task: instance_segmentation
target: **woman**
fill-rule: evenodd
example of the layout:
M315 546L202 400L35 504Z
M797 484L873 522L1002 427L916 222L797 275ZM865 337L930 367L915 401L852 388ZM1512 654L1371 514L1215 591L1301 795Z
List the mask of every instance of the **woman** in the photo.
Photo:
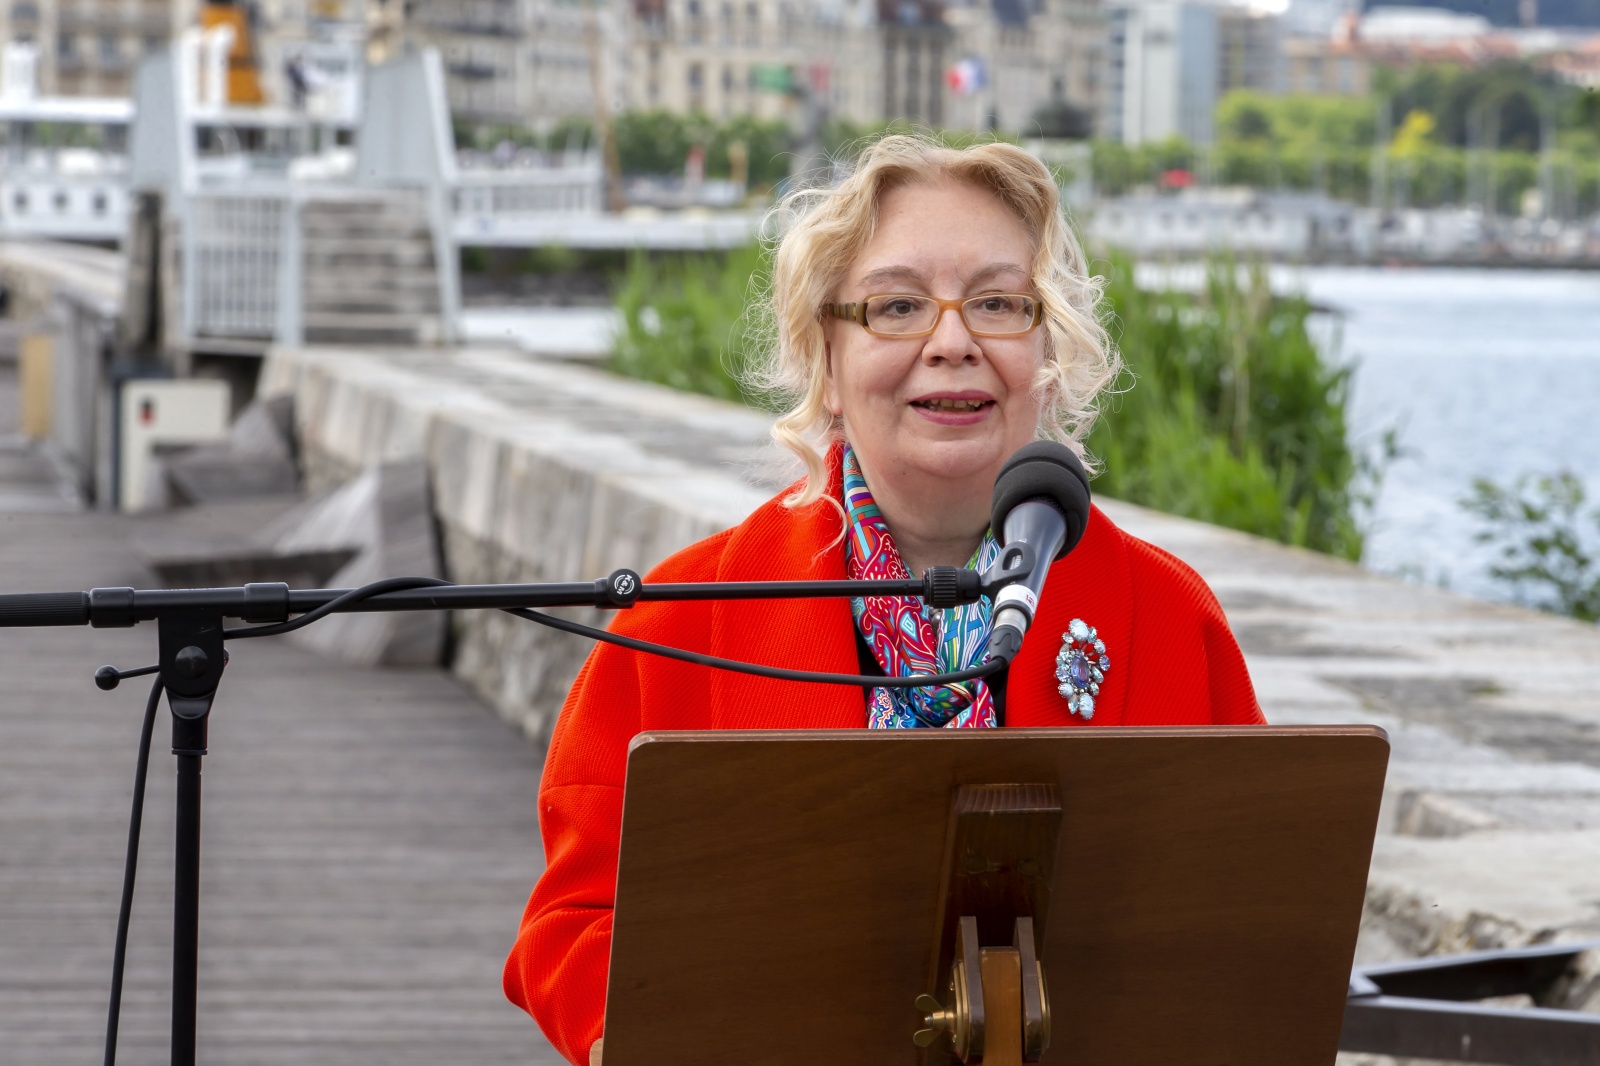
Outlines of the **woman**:
M1000 143L955 151L912 137L887 137L866 152L854 174L832 189L800 194L775 258L770 304L776 337L766 378L797 401L773 431L805 464L806 476L734 528L694 545L661 564L648 579L662 582L901 577L935 565L987 565L997 550L988 525L994 479L1005 458L1039 436L1053 436L1081 453L1097 394L1114 378L1118 363L1095 311L1100 292L1063 217L1052 175L1025 151ZM504 975L507 995L534 1015L555 1046L573 1062L599 1061L626 750L639 730L676 729L1249 724L1262 721L1240 653L1214 597L1196 574L1169 554L1123 533L1096 509L1077 549L1052 567L1032 630L1004 678L931 690L861 689L769 680L711 670L603 645L592 652L564 705L545 764L540 815L548 867L533 892ZM818 671L904 674L962 669L980 662L988 634L988 603L925 614L914 600L643 604L616 617L618 632L735 659Z

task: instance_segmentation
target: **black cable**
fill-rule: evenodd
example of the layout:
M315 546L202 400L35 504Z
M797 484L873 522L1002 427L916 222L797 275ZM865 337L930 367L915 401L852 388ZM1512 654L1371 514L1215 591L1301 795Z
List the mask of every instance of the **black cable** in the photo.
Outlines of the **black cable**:
M104 1056L104 1066L114 1066L116 1054L128 934L130 926L150 750L155 719L163 689L163 682L158 676L151 688L144 716L137 758L123 883L116 934ZM145 673L147 669L126 672L125 677Z
M966 670L942 674L890 677L829 673L795 670L746 663L643 641L524 608L510 608L506 612L548 627L638 651L689 663L776 679L827 684L841 684L867 688L908 688L951 684L986 677L1006 667L1006 660L993 660Z
M225 629L223 635L225 639L280 635L303 627L347 605L388 592L414 588L446 586L455 584L442 579L419 577L386 578L354 589L294 619L280 623Z
M775 679L827 684L842 684L868 688L907 688L954 684L988 676L1006 667L1006 660L994 660L966 670L942 674L887 677L792 670L742 662L671 647L620 635L525 608L504 608L505 612L558 630L638 651L694 664ZM449 586L453 582L432 578L409 577L385 579L352 590L290 621L223 630L227 639L276 635L303 627L349 604L400 589Z

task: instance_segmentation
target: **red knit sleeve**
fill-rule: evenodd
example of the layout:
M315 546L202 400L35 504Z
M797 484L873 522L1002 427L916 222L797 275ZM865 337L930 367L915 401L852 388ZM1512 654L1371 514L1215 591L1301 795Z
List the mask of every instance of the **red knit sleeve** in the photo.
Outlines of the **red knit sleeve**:
M602 643L591 653L570 690L553 733L541 780L539 818L547 865L529 899L502 978L507 998L530 1013L559 1052L577 1066L587 1066L589 1049L602 1033L609 962L628 745L648 719L645 694L652 689L685 692L693 682L680 674L695 669ZM617 615L610 628L628 635L688 648L705 629L697 605L645 603ZM729 534L725 532L685 549L650 572L649 582L708 580ZM673 725L656 714L651 728Z
M1174 709L1174 720L1139 724L1189 724L1244 725L1265 724L1243 656L1214 592L1188 564L1158 547L1124 534L1135 579L1140 613L1144 621L1145 681L1147 702L1158 702Z
M627 742L639 729L637 672L628 656L609 646L601 646L590 657L568 697L552 739L540 792L540 824L547 866L533 890L503 974L507 998L529 1012L558 1051L573 1063L587 1066L589 1047L601 1036L608 971Z

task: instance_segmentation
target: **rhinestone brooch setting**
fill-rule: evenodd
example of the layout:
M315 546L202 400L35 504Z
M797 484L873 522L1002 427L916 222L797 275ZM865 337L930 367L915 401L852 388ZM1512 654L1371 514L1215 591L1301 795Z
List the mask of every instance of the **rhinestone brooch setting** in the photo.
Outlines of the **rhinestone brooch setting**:
M1088 626L1082 619L1073 619L1062 637L1063 643L1056 660L1055 671L1059 694L1067 700L1069 712L1079 715L1086 721L1092 719L1095 708L1095 701L1110 665L1105 646L1094 627Z

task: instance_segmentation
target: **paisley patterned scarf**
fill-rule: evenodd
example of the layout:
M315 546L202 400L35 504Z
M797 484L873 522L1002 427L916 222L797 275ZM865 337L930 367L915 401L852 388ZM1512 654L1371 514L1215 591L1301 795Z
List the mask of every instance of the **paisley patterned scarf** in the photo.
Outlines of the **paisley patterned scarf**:
M988 598L951 609L926 608L919 599L904 597L856 598L851 601L855 624L887 676L952 672L978 665L986 652L992 606ZM994 704L988 687L981 679L954 685L911 689L874 688L868 706L868 728L939 727L970 728L996 726ZM869 490L852 449L846 443L843 453L843 495L849 521L847 540L847 576L852 579L903 579L910 576ZM986 569L1000 552L992 532L987 532L968 566Z

